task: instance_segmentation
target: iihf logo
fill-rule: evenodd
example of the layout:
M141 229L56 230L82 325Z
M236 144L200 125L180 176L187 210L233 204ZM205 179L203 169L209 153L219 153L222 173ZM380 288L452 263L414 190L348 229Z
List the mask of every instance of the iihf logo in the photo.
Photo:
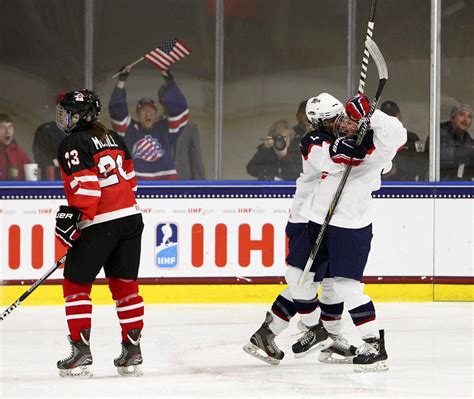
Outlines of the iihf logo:
M176 224L167 222L169 223L158 224L156 228L156 236L155 259L156 265L161 268L173 268L177 266L178 262L178 230Z

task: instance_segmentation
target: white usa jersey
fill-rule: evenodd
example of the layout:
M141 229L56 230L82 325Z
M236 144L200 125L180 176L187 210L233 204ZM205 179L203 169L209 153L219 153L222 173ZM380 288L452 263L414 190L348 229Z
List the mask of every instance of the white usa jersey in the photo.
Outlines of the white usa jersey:
M367 133L363 143L368 150L365 160L361 165L353 167L349 175L329 225L346 228L363 228L372 223L372 192L380 188L382 171L388 172L391 166L391 162L398 150L407 141L407 131L398 119L387 115L377 109L371 117L371 130ZM313 186L313 190L308 196L301 207L300 214L310 220L322 225L342 177L346 166L332 161L328 150L334 141L334 137L323 132L316 131L302 138L302 154L312 167L316 173L321 173L321 179Z

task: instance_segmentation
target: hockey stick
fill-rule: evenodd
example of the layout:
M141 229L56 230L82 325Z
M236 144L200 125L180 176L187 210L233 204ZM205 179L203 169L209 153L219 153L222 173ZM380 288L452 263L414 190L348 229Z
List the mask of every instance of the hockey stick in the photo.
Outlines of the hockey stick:
M40 285L54 272L66 261L66 254L58 260L54 266L50 269L40 278L26 291L9 307L4 311L0 317L0 321L2 321L15 309Z
M306 280L320 247L343 190L353 165L348 165L345 170L329 208L322 226L317 237L303 271L297 284L302 285ZM372 116L379 101L382 92L388 77L388 71L385 60L377 45L372 39L368 38L365 43L365 45L376 64L379 76L379 82L375 96L371 104L370 111L366 117L367 121ZM356 144L360 145L367 131L367 123L363 123L360 128Z
M361 69L358 92L360 94L364 93L368 67L368 65L370 54L366 44L364 48L364 50ZM367 39L372 39L373 32L375 20L375 14L376 10L377 0L372 0L370 7L369 19L367 29L365 41L364 43L366 43Z

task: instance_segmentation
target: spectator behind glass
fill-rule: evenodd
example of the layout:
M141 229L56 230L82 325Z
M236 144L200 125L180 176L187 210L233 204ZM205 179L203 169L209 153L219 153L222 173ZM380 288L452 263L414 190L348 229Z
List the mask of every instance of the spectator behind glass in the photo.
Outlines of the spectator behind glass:
M412 131L407 131L407 141L398 151L392 162L392 169L386 174L382 175L383 180L412 181L421 181L425 180L428 167L428 160L427 153L424 152L424 146L418 135ZM393 101L387 100L381 106L381 111L390 116L395 117L402 121L401 113L398 104Z
M41 172L40 180L61 180L61 177L58 165L57 156L57 149L60 142L67 134L57 126L55 120L39 125L34 135L33 147L32 147L35 160ZM55 101L56 105L63 99L66 92L62 90L57 96Z
M301 140L301 138L305 135L307 131L309 126L308 121L306 114L306 106L307 100L304 100L299 104L296 115L296 120L297 118L298 124L292 127L295 133L295 139L297 139Z
M206 175L204 165L202 158L200 142L199 131L197 124L189 120L187 124L183 129L176 143L175 154L176 169L180 180L206 180Z
M12 180L21 181L25 179L24 165L30 163L30 160L27 154L22 150L13 137L14 135L14 126L9 116L5 114L0 114L0 180Z
M295 133L287 121L281 120L276 122L270 127L268 135L263 139L263 143L258 146L255 154L246 166L247 173L257 178L257 180L296 180L302 171L302 161L299 147L300 139L295 139Z
M450 120L441 123L440 128L440 177L442 181L453 180L474 180L474 142L468 131L472 123L472 110L470 106L466 104L458 104L451 109ZM429 150L429 136L426 141L426 146Z
M130 66L124 66L121 70L115 87L109 102L109 110L113 128L124 137L125 142L133 158L136 177L140 180L174 180L178 179L173 151L176 140L188 121L188 110L186 100L169 71L165 78L165 84L160 88L158 96L163 107L164 118L160 119L155 101L151 98L145 97L139 100L136 107L138 120L131 119L128 110L125 87L125 83L130 73Z

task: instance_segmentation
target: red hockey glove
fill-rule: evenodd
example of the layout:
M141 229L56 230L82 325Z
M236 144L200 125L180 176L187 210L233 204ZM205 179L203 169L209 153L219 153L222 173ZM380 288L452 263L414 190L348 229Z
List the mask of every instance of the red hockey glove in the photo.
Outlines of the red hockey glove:
M357 121L369 114L370 108L370 102L367 96L358 94L350 99L345 105L346 114L354 120Z
M72 247L75 240L78 239L81 234L81 232L77 226L78 220L79 222L81 216L81 212L74 207L64 206L60 206L60 208L56 215L56 222L55 233L64 243L70 247Z

